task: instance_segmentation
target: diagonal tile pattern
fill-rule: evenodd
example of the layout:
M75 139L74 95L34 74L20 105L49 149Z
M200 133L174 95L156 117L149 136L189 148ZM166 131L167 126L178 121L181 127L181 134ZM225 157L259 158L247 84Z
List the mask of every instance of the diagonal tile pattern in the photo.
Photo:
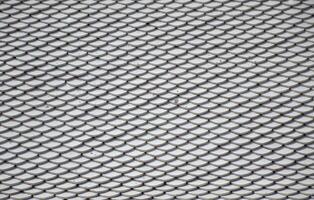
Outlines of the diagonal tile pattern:
M70 0L27 1L5 0L0 3L0 199L52 199L173 200L215 199L232 200L238 199L249 200L271 199L276 200L299 200L314 199L314 4L313 0L301 1L257 0L253 1L235 0L165 0L161 1L97 0L74 1Z

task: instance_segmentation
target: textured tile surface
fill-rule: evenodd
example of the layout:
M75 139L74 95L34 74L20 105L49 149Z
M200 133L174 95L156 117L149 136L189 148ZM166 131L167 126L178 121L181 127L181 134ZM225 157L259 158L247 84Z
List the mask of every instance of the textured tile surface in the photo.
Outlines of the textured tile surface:
M138 1L55 0L41 1L37 0L21 1L5 0L0 3L0 199L111 199L116 200L137 199L179 200L210 199L234 200L238 199L251 200L264 199L283 200L290 199L297 200L314 199L314 1L265 1L188 0Z

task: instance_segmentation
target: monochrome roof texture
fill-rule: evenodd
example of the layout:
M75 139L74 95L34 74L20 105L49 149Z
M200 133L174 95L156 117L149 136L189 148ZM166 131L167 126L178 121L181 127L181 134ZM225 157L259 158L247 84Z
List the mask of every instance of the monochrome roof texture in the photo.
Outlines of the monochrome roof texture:
M122 0L86 0L82 1L66 0L2 0L0 4L0 199L59 199L78 200L82 199L139 200L237 200L301 200L314 199L314 1L244 0L144 0L140 1Z

